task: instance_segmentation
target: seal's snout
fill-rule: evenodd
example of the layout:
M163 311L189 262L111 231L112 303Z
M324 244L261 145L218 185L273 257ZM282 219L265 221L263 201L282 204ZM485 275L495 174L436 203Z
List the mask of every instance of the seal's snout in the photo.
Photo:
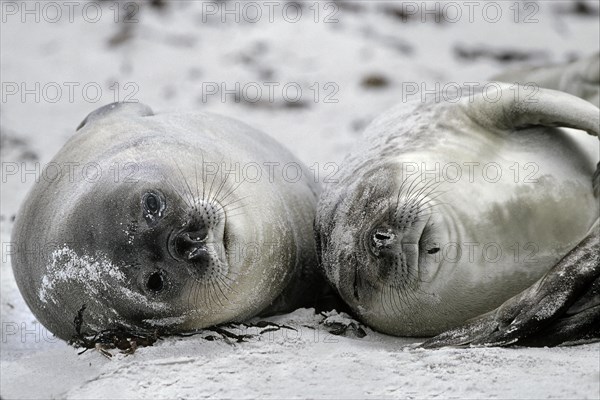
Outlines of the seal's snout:
M402 281L406 278L409 269L413 269L417 268L420 243L424 228L423 224L417 223L408 227L406 226L400 227L386 224L374 227L368 235L368 249L378 268L376 268L379 279L395 279L390 276L395 276L397 281Z
M417 246L419 244L423 231L422 227L401 230L401 229L386 227L376 227L371 231L369 241L369 246L372 254L378 258L384 258L402 253L406 253L409 248Z
M227 262L225 243L225 221L224 212L216 202L201 202L196 203L195 207L188 209L182 217L181 225L170 233L168 239L168 247L171 257L185 267L189 273L197 279L206 279L216 271L222 273L221 269L226 268Z

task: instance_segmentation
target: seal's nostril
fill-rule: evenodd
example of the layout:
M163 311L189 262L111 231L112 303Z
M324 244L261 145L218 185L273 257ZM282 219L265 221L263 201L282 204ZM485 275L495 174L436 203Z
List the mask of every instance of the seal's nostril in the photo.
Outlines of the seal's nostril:
M187 259L190 260L199 260L204 258L208 258L209 254L206 248L202 247L196 247L187 252Z
M196 230L198 231L186 232L182 232L176 235L174 239L174 249L177 256L179 258L187 260L200 260L208 257L208 252L206 246L207 232L204 230Z
M370 248L372 253L377 257L390 253L390 251L394 252L395 243L397 238L395 233L392 229L385 227L379 227L371 231L370 238Z
M376 240L382 241L391 239L391 235L382 233L375 233L374 237L375 237Z
M208 235L208 231L205 229L198 229L200 230L190 231L184 232L180 234L183 240L187 241L191 243L195 243L204 242L206 239Z
M389 247L393 243L396 236L390 229L378 228L373 231L372 236L372 244L376 249L380 249Z

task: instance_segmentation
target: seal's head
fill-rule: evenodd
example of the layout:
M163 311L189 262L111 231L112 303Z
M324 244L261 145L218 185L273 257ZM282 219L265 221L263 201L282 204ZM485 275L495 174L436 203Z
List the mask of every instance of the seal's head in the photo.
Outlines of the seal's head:
M597 216L591 184L594 166L566 135L550 126L576 127L598 135L598 108L565 93L541 90L533 102L520 101L507 86L498 84L500 101L490 102L480 94L455 104L431 103L401 106L374 121L367 131L359 151L348 156L340 170L338 182L326 188L319 202L316 225L317 241L321 249L322 267L330 282L358 316L375 329L399 336L424 336L436 334L492 309L533 282L583 237ZM509 173L516 163L523 166L528 162L540 169L536 184L515 180Z
M147 107L137 104L115 104L100 109L88 116L77 133L51 162L61 174L44 174L31 191L18 216L12 237L19 247L13 258L13 267L18 284L29 306L41 322L60 338L69 339L75 334L75 317L82 317L81 332L98 332L107 328L166 333L187 331L252 316L264 309L279 295L298 269L315 261L311 219L314 215L315 193L306 181L289 183L275 177L251 183L232 169L250 163L277 162L293 157L267 137L235 121L207 114L173 115L154 115Z

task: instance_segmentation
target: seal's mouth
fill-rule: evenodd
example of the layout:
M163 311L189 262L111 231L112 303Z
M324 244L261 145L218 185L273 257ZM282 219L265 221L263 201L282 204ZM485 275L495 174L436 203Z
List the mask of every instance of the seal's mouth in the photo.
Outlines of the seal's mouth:
M420 227L418 236L417 245L417 258L420 254L420 252L426 249L426 240L429 235L428 231L429 232L431 228L431 224L430 223L431 217L428 217L424 224Z
M419 268L419 261L421 252L425 250L426 243L428 234L427 233L430 228L430 216L426 217L422 222L417 221L410 233L407 237L407 241L403 247L406 253L407 270L413 278L418 278Z

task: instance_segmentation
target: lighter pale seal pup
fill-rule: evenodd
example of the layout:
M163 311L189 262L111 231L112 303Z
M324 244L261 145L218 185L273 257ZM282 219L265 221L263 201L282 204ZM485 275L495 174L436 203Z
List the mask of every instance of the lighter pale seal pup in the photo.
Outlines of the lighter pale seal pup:
M154 114L149 107L136 103L114 103L92 112L49 164L54 166L55 176L49 173L33 186L17 216L12 238L18 249L12 257L13 272L22 295L38 320L61 339L72 339L77 329L89 334L109 329L169 333L192 331L220 323L243 320L263 312L283 310L299 305L311 293L301 286L310 280L310 271L317 265L313 229L318 188L302 163L272 138L236 120L201 112Z
M587 101L563 92L496 82L480 92L464 95L457 101L418 101L398 106L375 120L366 130L364 139L342 164L338 181L325 189L318 206L316 230L325 275L358 317L378 331L400 336L431 336L457 328L430 345L511 344L553 324L569 308L581 318L556 327L556 342L588 336L597 327L599 311L597 289L600 272L598 252L598 175L594 177L598 156L599 109ZM483 315L480 319L461 329L464 322ZM486 314L510 299L503 308Z

